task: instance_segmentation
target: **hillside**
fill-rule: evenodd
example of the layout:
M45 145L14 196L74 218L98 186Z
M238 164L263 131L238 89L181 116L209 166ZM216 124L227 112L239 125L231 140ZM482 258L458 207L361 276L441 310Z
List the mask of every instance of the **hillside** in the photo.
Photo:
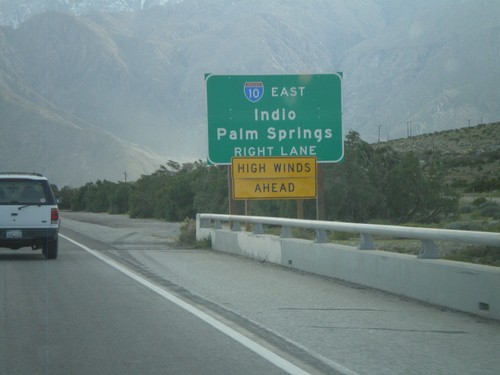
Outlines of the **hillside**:
M399 152L414 152L422 162L428 165L438 165L446 176L446 182L458 188L462 188L474 181L480 180L499 179L500 175L500 123L486 124L420 135L373 144L376 148L388 146Z
M12 129L2 126L0 141L1 158L0 159L0 171L35 171L43 174L49 178L51 182L59 186L78 186L98 179L123 180L125 171L130 179L137 179L143 174L150 173L157 169L164 162L160 157L137 146L118 139L111 134L100 129L92 127L65 114L50 110L50 107L36 106L13 95L8 95L0 84L0 111L2 115L2 125L6 123L12 124Z
M119 139L110 133L93 126L78 118L53 106L42 97L19 82L12 84L12 76L16 71L10 70L11 76L4 70L0 75L0 111L1 115L0 140L0 171L35 171L43 174L49 178L51 182L60 186L77 186L98 179L123 180L125 171L131 179L137 179L143 174L150 173L157 169L164 161L157 155L133 144ZM17 94L24 93L24 97ZM10 86L4 82L10 82Z
M340 59L339 69L345 71L345 124L357 130L371 143L377 140L378 126L381 125L382 138L400 138L406 135L406 125L409 120L420 133L430 133L447 129L467 126L469 122L475 124L496 122L500 119L497 110L500 97L498 74L489 74L489 69L496 69L500 56L500 5L494 1L466 1L449 3L436 1L434 7L422 9L412 14L397 18L379 33L357 44L344 53Z
M435 1L357 0L347 1L223 0L144 1L130 0L82 0L74 1L52 0L26 1L0 3L4 26L0 27L0 104L2 112L0 161L14 169L29 169L41 159L35 147L25 147L25 158L12 158L20 138L28 145L40 145L40 133L26 130L28 126L45 129L41 134L72 155L51 153L51 165L57 164L64 181L80 182L102 178L118 180L125 170L132 176L152 172L153 167L170 159L179 161L205 159L207 155L206 104L204 74L283 74L343 72L343 131L357 130L366 141L375 142L379 128L383 139L405 136L407 122L411 121L418 133L427 133L500 119L500 75L496 74L500 57L500 8L495 1ZM81 175L82 165L88 165L89 178ZM85 143L85 152L75 144L78 139Z

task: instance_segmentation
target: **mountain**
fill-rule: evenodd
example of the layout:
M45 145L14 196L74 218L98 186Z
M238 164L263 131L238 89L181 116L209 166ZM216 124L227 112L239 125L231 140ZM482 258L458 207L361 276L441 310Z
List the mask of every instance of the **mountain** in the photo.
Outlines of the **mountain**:
M406 136L409 129L416 134L494 121L500 119L500 77L497 73L500 60L500 8L495 0L423 0L419 1L375 0L286 1L282 0L186 0L182 1L124 0L21 0L0 2L0 59L0 86L1 132L0 169L5 169L6 155L15 155L16 142L24 138L27 145L39 141L19 124L21 118L28 125L44 129L39 136L55 140L84 165L93 165L89 177L75 173L81 166L69 163L73 156L61 153L67 176L62 182L83 183L99 178L118 179L131 168L123 162L120 152L103 152L106 147L128 153L127 159L147 173L166 160L205 159L207 154L206 104L204 74L282 74L343 72L344 133L354 128L369 142ZM10 168L27 168L40 157L35 152L21 165L19 159L11 159ZM75 144L76 139L86 139L86 153Z
M0 24L16 27L32 16L41 13L54 11L67 12L77 15L81 15L91 12L130 12L142 10L157 6L166 4L169 0L4 0L0 2Z
M70 115L61 112L39 97L38 105L26 100L7 88L0 79L0 110L1 116L0 147L1 152L0 171L34 171L42 173L58 186L78 186L97 179L122 180L128 175L129 179L137 179L143 174L154 171L164 162L162 158L135 145L121 140L109 133L85 123Z
M407 124L414 128L412 132L420 134L453 128L497 121L500 116L498 105L500 101L500 75L495 72L500 61L500 3L493 1L463 1L430 7L398 18L377 35L365 40L349 49L340 59L340 69L345 71L345 126L354 128L370 141L376 141L380 124L383 138L395 138L407 135Z

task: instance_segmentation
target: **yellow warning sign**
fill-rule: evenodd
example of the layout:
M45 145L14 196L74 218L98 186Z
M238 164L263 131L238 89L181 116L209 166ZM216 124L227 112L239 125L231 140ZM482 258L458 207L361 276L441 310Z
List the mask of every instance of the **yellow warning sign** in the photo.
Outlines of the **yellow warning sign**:
M245 178L286 178L290 177L297 178L301 177L316 178L316 157L232 157L232 177L236 179Z
M316 179L317 163L315 157L233 157L232 163L233 199L309 199L316 198L317 194Z

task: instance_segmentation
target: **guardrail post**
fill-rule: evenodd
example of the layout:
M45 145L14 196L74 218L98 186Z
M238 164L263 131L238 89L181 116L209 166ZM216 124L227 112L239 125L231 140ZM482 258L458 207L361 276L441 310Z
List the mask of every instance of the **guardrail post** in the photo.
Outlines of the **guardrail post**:
M254 226L253 234L264 234L264 231L262 223L256 223Z
M200 228L210 228L211 222L211 221L212 220L208 219L205 218L200 220Z
M316 243L329 243L330 241L326 231L322 229L316 229L316 237L314 241Z
M215 220L215 229L222 229L222 225L221 220Z
M422 244L422 247L420 252L417 257L421 259L439 259L439 250L434 241L430 240L421 240Z
M241 230L241 226L239 221L231 221L231 230L234 231L239 231Z
M375 248L375 244L374 246L372 235L363 233L360 234L361 240L359 247L360 250L374 250Z
M283 226L282 229L282 231L280 237L283 238L293 238L293 236L292 232L291 227L287 226Z

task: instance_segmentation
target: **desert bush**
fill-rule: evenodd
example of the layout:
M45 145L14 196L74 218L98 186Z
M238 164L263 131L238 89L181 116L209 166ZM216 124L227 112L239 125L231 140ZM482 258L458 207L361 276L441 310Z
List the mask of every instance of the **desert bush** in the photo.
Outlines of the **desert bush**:
M483 216L490 217L496 217L496 218L500 217L500 205L494 202L485 202L479 206L479 210L481 215Z
M467 214L472 212L472 211L476 209L476 207L472 205L465 205L459 208L459 213L463 214Z
M464 250L452 252L446 255L445 259L465 262L481 264L495 266L500 267L500 247L479 246L477 245L475 246L469 246Z
M478 207L479 206L487 201L488 200L484 197L479 197L475 199L474 198L473 204Z
M480 231L483 227L480 223L474 222L454 222L449 224L448 223L447 229L459 230L463 230Z
M332 236L334 240L342 241L346 241L354 238L358 238L359 236L359 235L355 233L345 232L334 232Z
M210 239L199 241L196 238L196 221L192 219L186 218L181 225L180 228L179 242L186 245L192 246L198 248L211 248L211 241Z
M185 219L181 225L180 227L180 231L179 240L181 243L188 244L194 244L196 241L196 224L195 220L191 219Z

